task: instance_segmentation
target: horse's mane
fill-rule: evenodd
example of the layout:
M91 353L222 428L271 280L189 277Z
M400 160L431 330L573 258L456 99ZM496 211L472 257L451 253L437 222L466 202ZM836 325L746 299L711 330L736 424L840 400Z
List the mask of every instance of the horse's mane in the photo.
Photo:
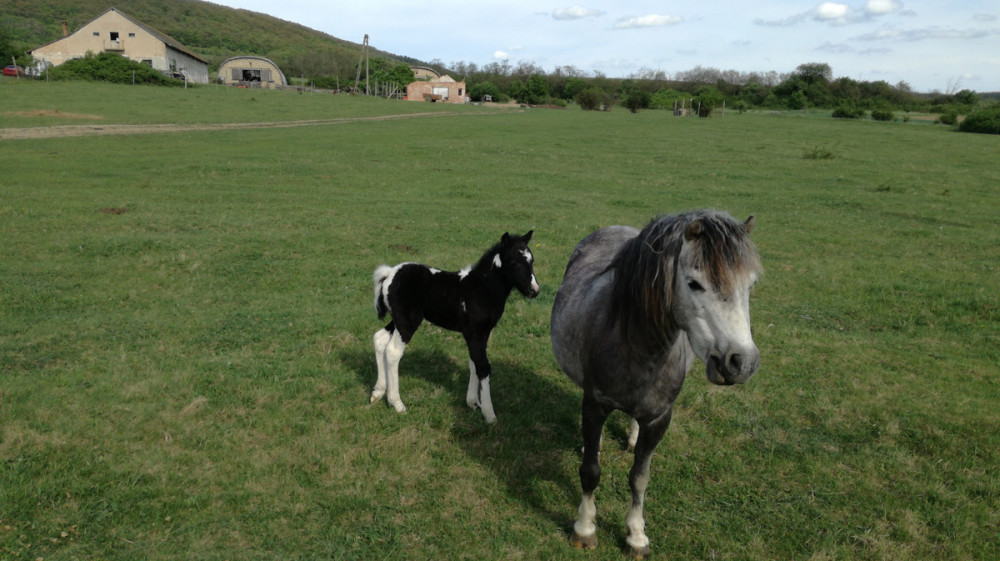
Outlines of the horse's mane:
M635 238L626 243L616 255L609 267L614 273L612 296L613 317L619 321L623 342L628 346L634 346L642 341L665 344L677 328L673 324L671 310L676 267L686 235L694 246L692 265L707 272L707 277L714 290L724 298L731 296L737 278L762 271L759 257L745 225L726 214L711 209L658 217L649 222Z

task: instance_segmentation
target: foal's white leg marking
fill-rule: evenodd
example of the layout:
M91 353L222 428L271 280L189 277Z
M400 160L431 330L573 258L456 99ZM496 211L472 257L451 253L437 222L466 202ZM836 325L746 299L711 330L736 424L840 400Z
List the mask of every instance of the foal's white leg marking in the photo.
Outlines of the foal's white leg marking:
M388 331L384 328L375 333L373 339L377 368L377 382L373 389L370 400L372 404L384 396L386 388L386 364L385 355L387 346L391 337Z
M407 409L400 398L399 393L398 365L405 350L406 345L402 340L398 331L395 331L388 342L385 353L386 367L386 395L388 403L398 412L403 412Z
M486 377L480 381L479 385L480 395L480 406L486 422L490 424L494 423L496 421L496 417L491 399L490 386L490 378Z
M630 435L628 439L628 444L630 448L634 449L637 442L639 430L639 425L637 420L633 419L631 421L631 428Z
M574 531L577 536L584 539L591 537L596 533L596 526L595 521L597 512L595 502L594 493L583 495L578 511L579 515L574 525Z
M626 518L627 532L626 542L633 550L640 551L649 547L649 540L644 531L643 504L645 491L649 481L649 473L647 468L647 472L639 476L636 481L636 492L638 500L638 504L633 503L630 507Z
M474 362L470 359L469 364L470 375L466 398L466 403L470 408L475 409L479 401L479 382Z

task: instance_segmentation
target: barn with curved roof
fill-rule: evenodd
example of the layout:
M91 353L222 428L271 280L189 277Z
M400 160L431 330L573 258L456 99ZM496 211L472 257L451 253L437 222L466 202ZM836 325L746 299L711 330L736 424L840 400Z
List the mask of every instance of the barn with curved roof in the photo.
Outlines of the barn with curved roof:
M288 85L285 75L274 62L266 58L254 56L238 56L227 59L218 67L218 79L226 85L270 89Z

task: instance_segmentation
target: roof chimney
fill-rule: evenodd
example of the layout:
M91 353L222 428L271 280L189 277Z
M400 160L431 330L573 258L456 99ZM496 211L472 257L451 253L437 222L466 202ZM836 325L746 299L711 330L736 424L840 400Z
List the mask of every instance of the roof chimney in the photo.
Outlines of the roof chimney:
M63 36L66 37L68 36L68 31L67 22L63 20L62 24L62 28Z

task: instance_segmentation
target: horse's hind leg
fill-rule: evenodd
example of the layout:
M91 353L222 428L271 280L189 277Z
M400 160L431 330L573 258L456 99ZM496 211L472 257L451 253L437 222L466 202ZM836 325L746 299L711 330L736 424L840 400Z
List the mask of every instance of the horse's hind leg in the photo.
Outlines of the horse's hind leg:
M632 501L626 517L627 534L626 541L632 557L638 559L644 559L650 555L649 540L644 531L644 518L643 513L645 492L648 485L650 474L650 464L654 449L662 437L669 423L670 417L669 412L664 419L660 419L652 424L641 426L638 431L638 437L635 445L634 462L629 475L629 482L632 494Z
M595 548L597 544L596 533L596 512L595 491L600 481L601 471L599 463L599 454L603 428L608 414L599 404L585 396L582 409L582 430L584 442L583 459L579 470L582 492L582 497L578 512L578 518L574 525L574 532L571 538L571 542L575 547L589 549Z
M631 427L630 434L628 440L628 444L629 448L634 450L637 442L639 431L639 423L635 419L631 419Z
M385 349L385 367L386 389L386 397L389 404L399 413L405 412L406 408L401 399L399 393L399 384L398 369L400 361L405 351L406 345L398 329L391 334Z
M384 396L386 389L386 358L385 360L386 349L392 336L389 327L382 329L375 333L373 340L377 369L377 380L370 398L370 402L373 403L379 400Z

